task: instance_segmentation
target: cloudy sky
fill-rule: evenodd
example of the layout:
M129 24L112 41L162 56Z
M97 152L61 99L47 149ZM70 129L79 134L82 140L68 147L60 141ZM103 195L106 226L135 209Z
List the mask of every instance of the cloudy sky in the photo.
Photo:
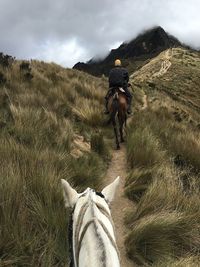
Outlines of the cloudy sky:
M122 41L133 39L139 33L144 30L157 25L162 26L165 30L174 35L182 41L196 48L200 48L200 0L0 0L0 51L4 52L22 59L26 59L35 58L47 61L53 61L65 66L70 67L78 61L85 61L95 56L103 56L112 48L117 48Z

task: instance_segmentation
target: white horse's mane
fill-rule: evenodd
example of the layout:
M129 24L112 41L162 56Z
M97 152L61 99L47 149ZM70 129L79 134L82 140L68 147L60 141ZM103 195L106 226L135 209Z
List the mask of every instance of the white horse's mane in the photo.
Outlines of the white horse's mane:
M87 188L83 193L79 194L64 180L62 181L65 203L66 207L70 207L73 208L73 213L72 217L73 223L73 232L72 236L73 244L73 251L74 267L119 267L120 265L118 251L115 238L113 225L109 205L113 199L117 187L119 183L119 176L114 182L103 189L101 193L96 193L93 189Z

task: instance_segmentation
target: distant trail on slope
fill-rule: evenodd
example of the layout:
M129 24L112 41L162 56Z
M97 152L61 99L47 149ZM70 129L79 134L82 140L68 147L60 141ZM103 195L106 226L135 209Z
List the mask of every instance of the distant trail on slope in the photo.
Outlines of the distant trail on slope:
M164 59L161 65L161 69L157 72L152 75L152 78L159 77L165 74L171 66L171 64L172 64L170 60L173 54L171 53L173 53L172 49L168 49L165 53Z
M143 99L143 105L141 109L141 110L145 110L148 106L147 96L148 95L144 94Z
M113 152L112 159L111 161L105 177L105 183L106 185L110 183L118 176L120 176L120 184L118 189L116 193L115 199L111 205L111 211L113 220L116 231L116 237L118 248L120 252L121 266L124 267L135 267L136 265L130 260L126 257L125 245L124 244L125 238L127 233L127 229L124 224L124 216L127 211L133 211L134 205L134 203L124 196L124 191L125 179L127 175L126 156L126 150L124 145L122 146L121 144L121 149Z
M172 64L171 61L171 59L173 55L173 49L171 48L161 53L156 57L150 60L150 62L149 62L140 69L139 70L134 72L130 77L130 78L134 80L136 79L138 83L139 82L141 81L142 82L150 80L152 80L157 77L159 77L163 75L168 71ZM158 68L161 63L161 65L159 69Z

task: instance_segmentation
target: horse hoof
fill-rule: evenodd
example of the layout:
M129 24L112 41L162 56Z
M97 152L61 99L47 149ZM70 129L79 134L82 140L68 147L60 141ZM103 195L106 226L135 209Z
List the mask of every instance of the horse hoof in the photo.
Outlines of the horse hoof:
M116 146L118 147L115 149L120 150L120 146Z

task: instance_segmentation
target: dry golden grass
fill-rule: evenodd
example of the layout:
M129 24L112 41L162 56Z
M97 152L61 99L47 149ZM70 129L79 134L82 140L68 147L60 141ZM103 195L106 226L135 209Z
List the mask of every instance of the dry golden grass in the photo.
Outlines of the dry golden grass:
M109 139L114 137L109 130L101 127L104 123L102 116L103 99L106 92L107 80L96 78L81 72L62 68L58 65L35 61L30 61L31 76L27 74L27 70L20 70L20 62L15 61L11 67L6 69L0 66L0 72L4 76L0 85L0 221L0 246L1 256L0 265L7 266L67 266L67 229L68 215L64 209L60 185L60 178L66 178L80 190L88 186L99 189L109 157ZM126 246L129 257L134 260L141 266L169 267L176 266L199 266L200 228L200 144L199 127L200 123L199 108L199 70L200 62L198 54L182 49L173 49L169 60L173 63L168 70L160 76L152 74L159 72L163 62L169 54L164 52L154 59L134 75L134 102L135 110L140 110L143 103L144 92L148 93L148 108L136 113L127 130L127 156L130 172L127 178L125 192L130 199L137 201L136 208L126 216L127 232ZM86 143L91 142L91 150L83 151L76 159L70 154L74 148L74 136L81 136Z
M186 266L194 266L199 256L200 238L199 225L200 227L200 199L199 194L200 190L199 175L200 165L199 160L200 156L199 143L199 132L186 121L179 123L173 115L173 111L170 107L157 105L155 109L153 101L146 110L135 114L134 118L129 125L127 140L127 156L129 165L131 169L129 176L127 177L125 193L131 199L138 202L136 208L132 213L126 215L126 223L130 231L126 241L126 245L128 256L142 266Z
M170 267L196 267L199 265L200 259L198 257L190 256L192 255L188 255L184 258L182 258L178 260L170 260L169 258L169 261L161 262L163 261L156 263L158 264L153 265L153 267L167 267L165 266Z
M30 64L32 79L25 77L26 70L20 70L20 62L15 61L11 68L5 69L0 66L0 70L6 78L6 82L0 85L0 208L0 249L1 253L0 266L67 266L68 259L67 232L68 214L64 207L60 183L61 178L68 179L78 190L82 190L89 186L98 189L101 184L101 179L107 165L106 156L102 160L102 155L108 151L107 142L98 142L98 149L94 145L92 151L85 152L76 159L70 153L74 148L74 136L87 134L88 142L95 131L91 126L95 126L95 130L101 131L103 103L103 99L106 89L106 82L74 70L67 70L55 64L47 64L43 62L31 61Z

